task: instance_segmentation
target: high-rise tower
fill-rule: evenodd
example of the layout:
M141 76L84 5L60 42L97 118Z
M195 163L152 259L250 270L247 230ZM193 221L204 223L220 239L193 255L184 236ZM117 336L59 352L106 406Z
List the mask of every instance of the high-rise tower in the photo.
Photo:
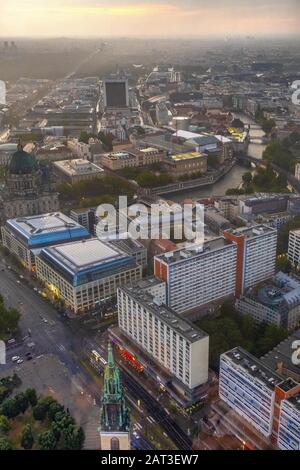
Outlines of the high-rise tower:
M100 446L102 450L130 450L130 419L128 407L126 405L123 393L119 369L115 363L111 344L109 342L108 349L108 361L104 371L104 380L101 403L100 426L98 430L100 434Z

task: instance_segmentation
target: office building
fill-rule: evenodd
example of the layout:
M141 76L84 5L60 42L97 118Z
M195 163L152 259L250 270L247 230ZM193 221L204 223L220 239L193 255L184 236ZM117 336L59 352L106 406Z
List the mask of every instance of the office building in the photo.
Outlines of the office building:
M129 238L122 238L114 240L109 240L109 244L118 248L129 255L133 257L136 263L136 264L140 265L144 268L146 268L148 263L147 249L142 243L137 240L127 237Z
M300 283L286 274L279 272L274 277L268 284L258 288L251 288L247 293L236 300L235 304L236 308L240 313L251 316L255 322L260 323L272 324L288 330L292 330L299 326L300 322Z
M208 350L209 338L207 334L195 327L172 310L143 290L139 290L136 286L125 286L118 289L118 322L120 330L158 366L162 368L162 373L157 372L161 379L163 371L171 373L173 386L179 389L188 399L193 400L197 395L198 387L206 383L208 379ZM167 382L171 379L169 375Z
M104 103L105 108L122 108L129 107L129 94L128 83L127 79L119 78L108 78L103 81Z
M17 257L24 267L30 270L35 270L35 255L44 247L88 238L89 234L86 229L62 213L57 212L33 216L7 220L5 224L2 228L2 244L13 254Z
M121 285L139 280L142 276L142 267L137 265L132 258L115 247L94 238L76 242L43 248L36 258L36 268L37 276L55 295L63 300L68 308L75 313L81 313L97 307L100 302L109 298L116 294L117 288Z
M104 170L99 166L87 160L81 159L74 159L72 160L65 160L53 162L53 170L58 182L67 182L71 184L77 183L81 181L85 181L90 180L104 176Z
M236 244L232 243L224 237L221 237L204 242L203 246L193 245L185 249L169 252L159 255L154 258L154 273L156 277L165 281L167 285L167 304L178 312L183 312L211 303L209 302L220 301L231 295L234 295L236 278L237 248Z

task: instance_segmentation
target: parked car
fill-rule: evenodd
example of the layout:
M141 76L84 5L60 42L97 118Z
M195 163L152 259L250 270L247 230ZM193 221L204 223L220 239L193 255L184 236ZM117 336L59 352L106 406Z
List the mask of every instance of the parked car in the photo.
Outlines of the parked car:
M18 356L13 356L12 358L12 362L16 362L21 358Z

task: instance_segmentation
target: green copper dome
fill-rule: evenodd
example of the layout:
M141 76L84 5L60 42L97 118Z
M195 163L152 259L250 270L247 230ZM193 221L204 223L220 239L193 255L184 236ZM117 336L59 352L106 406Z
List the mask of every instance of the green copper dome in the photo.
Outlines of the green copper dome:
M30 174L38 170L38 165L36 160L34 156L23 150L23 147L19 144L16 152L12 156L9 167L9 172L12 174L19 174L21 175Z

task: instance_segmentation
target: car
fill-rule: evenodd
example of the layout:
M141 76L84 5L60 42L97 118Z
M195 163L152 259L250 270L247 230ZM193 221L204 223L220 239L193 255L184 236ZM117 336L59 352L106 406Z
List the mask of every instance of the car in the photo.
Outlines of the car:
M16 340L13 338L9 339L7 342L8 344L12 344L15 343Z
M32 348L36 345L35 344L34 342L31 342L27 343L27 345L28 348Z
M19 286L20 284L22 283L18 280L16 281Z
M17 360L17 364L22 364L24 362L22 358L21 358Z
M39 288L35 287L32 289L36 292L39 290L37 289Z
M45 318L43 319L44 323L48 323L48 320Z
M16 362L21 358L18 356L13 356L12 358L12 362Z

